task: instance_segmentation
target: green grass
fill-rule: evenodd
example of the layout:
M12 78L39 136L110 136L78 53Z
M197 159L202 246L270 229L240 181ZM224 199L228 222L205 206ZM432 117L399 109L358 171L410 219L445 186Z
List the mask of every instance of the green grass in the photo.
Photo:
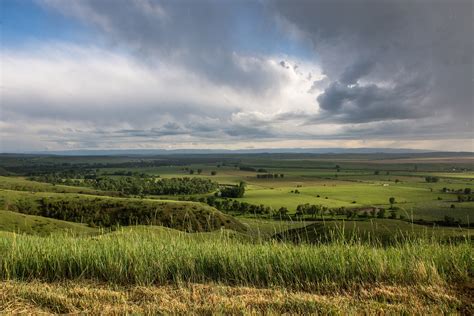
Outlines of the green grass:
M0 231L40 235L47 235L57 233L70 233L74 235L93 235L99 233L99 229L86 226L86 225L37 216L23 214L15 212L0 210Z
M90 238L75 238L68 236L41 237L24 235L9 235L0 237L0 278L10 280L30 280L37 279L51 281L88 279L120 284L179 284L183 282L203 283L214 282L225 284L264 287L280 286L290 289L304 289L343 288L366 283L405 284L443 284L447 282L462 282L468 280L474 273L473 245L466 243L445 245L432 242L413 242L382 248L356 243L337 243L317 246L280 243L245 243L221 235L210 239L195 239L193 234L163 234L157 235L133 231Z
M242 217L238 217L239 221L244 224L247 228L246 234L255 239L269 239L273 236L279 233L292 229L302 228L313 223L314 222L308 221L290 221L282 220L262 219L258 219Z

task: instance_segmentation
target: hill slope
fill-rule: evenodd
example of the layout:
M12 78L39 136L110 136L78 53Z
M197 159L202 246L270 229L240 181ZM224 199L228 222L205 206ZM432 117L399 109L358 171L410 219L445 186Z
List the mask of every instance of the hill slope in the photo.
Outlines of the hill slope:
M317 222L301 228L290 229L281 233L275 234L275 239L297 242L306 242L313 243L337 241L369 241L378 244L392 244L398 241L422 237L428 239L447 240L462 239L469 238L473 233L466 229L439 227L431 227L414 224L405 221L385 219L381 220L375 219L366 221L335 221Z
M40 216L78 223L86 223L92 226L106 227L136 225L158 225L190 232L200 232L217 230L223 228L243 232L247 228L234 218L202 203L132 198L124 198L108 197L80 194L41 192L30 192L7 190L0 190L0 208L21 213Z
M79 235L92 235L100 232L95 228L89 227L83 224L75 223L37 216L23 214L15 212L0 210L0 231L32 234L39 235L47 235L58 232L66 232Z

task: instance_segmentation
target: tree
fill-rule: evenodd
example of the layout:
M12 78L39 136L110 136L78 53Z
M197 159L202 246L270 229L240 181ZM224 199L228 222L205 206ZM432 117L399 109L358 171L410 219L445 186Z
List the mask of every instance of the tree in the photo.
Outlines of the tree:
M189 174L193 175L194 174L194 170L192 169L190 169L189 172Z
M244 196L245 190L246 185L245 182L240 182L239 185L232 185L224 186L220 188L220 195L221 197L240 198Z
M464 190L464 194L471 194L471 188L465 188Z
M439 181L439 178L434 176L426 176L425 179L426 182L431 183L435 183Z
M380 172L377 170L375 172L374 170L374 175L379 175Z
M218 173L215 171L211 171L211 175L214 176Z
M280 216L284 216L288 214L288 209L285 207L280 207L278 211L278 212Z
M379 218L385 218L385 209L381 208L382 209L379 209L377 216Z
M197 169L197 173L200 174L202 173L202 169Z
M390 197L389 200L389 202L391 206L390 208L393 209L393 205L395 202L395 198L394 197Z
M299 216L303 216L305 212L305 208L303 204L302 206L301 204L297 206L296 211L296 215Z

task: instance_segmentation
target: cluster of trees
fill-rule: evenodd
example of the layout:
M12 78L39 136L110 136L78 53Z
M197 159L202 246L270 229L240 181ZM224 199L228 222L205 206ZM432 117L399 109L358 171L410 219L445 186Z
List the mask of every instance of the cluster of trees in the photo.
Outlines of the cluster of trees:
M335 217L336 216L346 216L347 219L364 218L386 218L386 210L383 208L376 208L374 207L369 210L369 209L362 210L358 209L348 209L344 207L334 208L329 208L325 206L321 205L316 205L307 203L298 205L296 211L296 216L301 217L307 216L313 218L327 216ZM389 219L390 218L394 219L397 218L397 209L393 207L390 211Z
M275 209L269 206L266 206L262 204L256 205L245 202L224 198L226 199L219 199L213 196L209 196L205 197L188 197L184 198L185 200L194 201L205 203L225 213L231 213L250 214L255 215L279 217L288 215L289 210L285 207L280 207L279 209Z
M223 212L234 212L243 214L272 215L274 211L270 206L264 206L263 204L259 205L255 205L245 202L241 202L236 200L224 199L217 199L214 197L208 197L206 198L199 198L200 202L203 202Z
M451 189L444 187L441 191L444 193L449 193L458 194L457 197L457 201L459 202L474 201L474 196L471 195L472 191L472 189L471 188L457 189ZM451 208L455 208L455 206L451 204Z
M426 176L425 179L426 182L430 183L434 183L439 182L439 177L433 176Z
M187 172L191 175L195 174L196 172L199 175L201 175L203 171L203 169L199 168L195 170L193 169L191 169L187 167L186 167L181 170L184 170L186 172ZM209 173L213 176L217 174L217 172L213 170Z
M72 169L68 170L49 173L45 173L31 176L28 179L32 181L42 182L54 184L60 184L76 186L80 186L84 184L83 180L87 180L96 179L100 177L107 176L123 176L143 178L151 178L152 176L144 173L128 171L122 170L123 171L106 172L99 174L98 170L90 169Z
M157 179L151 178L127 177L98 177L100 178L84 180L86 183L96 189L108 191L115 191L130 195L167 195L190 194L202 194L212 192L218 188L218 184L208 179L202 178L190 178L186 177L182 178Z
M444 220L442 223L443 225L448 226L458 226L462 224L462 220L460 219L456 219L453 217L445 215Z
M451 189L444 187L442 190L442 192L447 193L451 193L464 194L468 195L472 193L472 189L471 188L457 189Z
M470 195L458 195L457 197L457 201L460 202L474 201L474 197Z
M266 173L268 174L257 174L256 177L260 179L267 179L280 178L284 178L284 174L272 174Z
M225 185L220 187L218 192L215 193L215 195L220 197L227 198L240 198L244 196L246 184L243 182L241 182L237 185Z
M296 213L297 216L302 216L307 215L314 218L317 216L325 214L329 209L327 207L320 205L316 205L307 203L305 204L301 204L297 206Z
M78 170L70 169L72 170L61 171L49 173L46 173L28 177L29 180L34 181L55 184L76 185L80 185L81 183L80 179L95 178L96 174L95 170L87 170L89 169Z
M245 166L239 166L239 170L243 171L260 172L267 172L267 170L263 168L258 168L258 169L253 167Z

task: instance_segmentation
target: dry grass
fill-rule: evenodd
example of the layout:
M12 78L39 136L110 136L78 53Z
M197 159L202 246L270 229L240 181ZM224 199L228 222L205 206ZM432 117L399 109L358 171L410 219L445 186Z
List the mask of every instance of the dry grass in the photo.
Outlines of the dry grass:
M312 314L431 314L454 313L470 314L473 310L472 295L462 295L453 288L434 286L401 286L373 285L366 287L360 287L344 292L321 293L291 292L281 289L261 289L246 287L234 287L212 284L191 284L176 286L112 286L101 283L79 282L44 283L37 281L28 283L9 281L0 283L0 313L11 314L38 314L79 313L108 315L125 314L150 314L165 313L182 314L186 313L201 314Z

